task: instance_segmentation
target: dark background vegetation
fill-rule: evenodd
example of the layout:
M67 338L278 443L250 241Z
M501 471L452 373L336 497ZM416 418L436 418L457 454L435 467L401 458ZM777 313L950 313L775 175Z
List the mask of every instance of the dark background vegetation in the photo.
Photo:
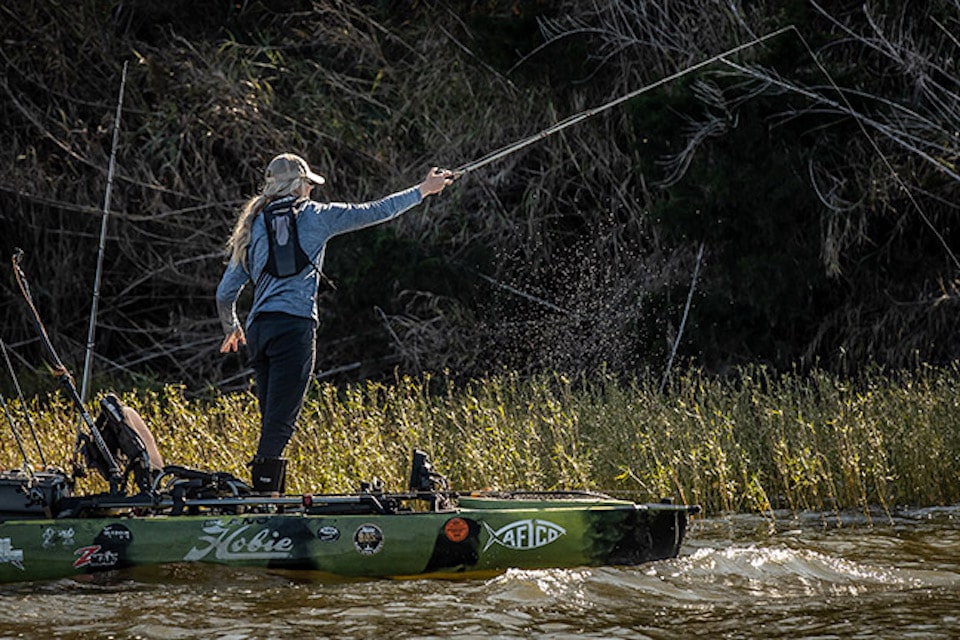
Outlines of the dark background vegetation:
M324 293L317 374L338 382L432 371L464 379L502 370L578 373L604 367L611 373L663 375L702 247L704 256L677 358L716 373L754 362L780 370L819 367L847 375L876 364L897 369L957 358L958 195L960 8L951 1L777 2L476 0L461 2L297 0L23 2L0 7L0 250L0 327L18 369L43 373L36 335L13 283L8 257L20 246L38 307L68 368L81 371L116 106L123 65L128 65L97 333L97 381L182 382L190 389L242 387L247 382L241 357L221 357L213 294L223 267L223 246L241 202L256 192L266 161L280 151L300 152L329 180L315 198L352 201L373 199L418 182L431 165L458 167L498 147L786 25L795 25L816 55L792 31L679 79L473 173L398 221L333 240L326 269L338 288Z

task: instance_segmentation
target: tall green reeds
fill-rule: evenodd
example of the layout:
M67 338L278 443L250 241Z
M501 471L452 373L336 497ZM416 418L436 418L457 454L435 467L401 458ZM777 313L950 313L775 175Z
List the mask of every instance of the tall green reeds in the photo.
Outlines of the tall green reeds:
M388 490L404 490L412 448L425 448L456 488L594 489L647 501L667 497L703 505L708 513L780 509L827 511L957 503L960 498L960 405L957 395L960 369L952 367L889 375L876 371L853 383L825 373L774 375L761 368L742 369L727 379L710 378L693 369L678 377L663 394L653 380L637 379L629 383L601 374L574 380L558 376L523 377L509 372L458 386L443 380L401 378L392 384L368 383L341 388L318 383L309 392L298 430L289 448L291 491L354 491L362 480L383 479ZM187 399L178 386L124 394L124 401L137 409L151 428L168 463L228 471L245 478L259 432L256 400L244 392L202 400ZM75 412L58 392L29 405L48 459L67 464L76 423ZM21 461L12 437L5 435L0 443L0 466L18 466ZM102 481L91 477L80 481L82 490L102 490Z

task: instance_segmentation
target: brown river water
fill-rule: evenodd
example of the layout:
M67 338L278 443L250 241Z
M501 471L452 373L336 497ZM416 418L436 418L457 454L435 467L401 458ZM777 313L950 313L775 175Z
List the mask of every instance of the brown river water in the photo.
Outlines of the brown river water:
M487 579L324 582L310 575L185 565L100 574L87 579L0 586L0 638L217 638L225 640L272 638L709 638L960 638L960 506L881 514L781 515L774 521L756 516L711 517L694 520L679 558L640 566L509 572Z

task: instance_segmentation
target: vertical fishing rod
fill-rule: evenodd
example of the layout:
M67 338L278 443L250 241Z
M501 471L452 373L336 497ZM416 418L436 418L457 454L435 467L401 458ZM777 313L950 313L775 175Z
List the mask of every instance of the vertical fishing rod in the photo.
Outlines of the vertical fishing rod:
M83 440L95 447L105 461L109 470L109 479L111 492L119 491L123 480L120 468L92 418L86 410L75 385L73 378L68 369L64 366L49 337L34 303L27 279L20 266L23 256L23 249L17 249L11 260L17 285L26 302L43 347L52 362L52 371L80 412L81 423L86 425L90 436L82 434L78 426L77 452Z
M102 213L97 264L96 268L92 303L89 322L80 397L81 403L86 400L89 380L91 375L97 316L100 296L100 289L108 223L119 131L127 68L128 62L124 61L113 131L111 155L109 160L106 190Z
M582 111L556 123L535 134L504 146L455 169L455 175L458 177L487 165L600 113L684 76L739 52L745 50L790 31L797 31L792 24L718 54L636 90L630 92L599 106Z
M38 439L34 422L27 408L26 402L18 379L9 357L5 342L0 338L0 351L1 351L17 393L21 408L31 432L32 437L40 457L41 464L46 468L47 464L42 448Z

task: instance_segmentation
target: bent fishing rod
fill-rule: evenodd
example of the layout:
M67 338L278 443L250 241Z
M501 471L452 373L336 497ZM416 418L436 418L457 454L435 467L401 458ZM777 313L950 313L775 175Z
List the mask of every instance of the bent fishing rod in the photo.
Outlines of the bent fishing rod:
M660 79L650 84L630 92L601 105L574 114L530 136L504 146L453 170L454 177L458 178L462 176L503 158L552 135L650 91L733 55L781 35L789 31L797 31L793 25L789 25L713 56L675 73Z
M79 411L82 423L86 425L90 435L83 434L78 427L77 451L81 442L85 440L92 443L106 462L109 469L111 491L118 490L122 484L122 472L90 415L86 410L71 374L62 362L48 335L32 297L28 281L20 266L24 255L23 250L18 248L11 259L15 278L20 291L25 300L42 345L51 361L52 373L57 379Z

